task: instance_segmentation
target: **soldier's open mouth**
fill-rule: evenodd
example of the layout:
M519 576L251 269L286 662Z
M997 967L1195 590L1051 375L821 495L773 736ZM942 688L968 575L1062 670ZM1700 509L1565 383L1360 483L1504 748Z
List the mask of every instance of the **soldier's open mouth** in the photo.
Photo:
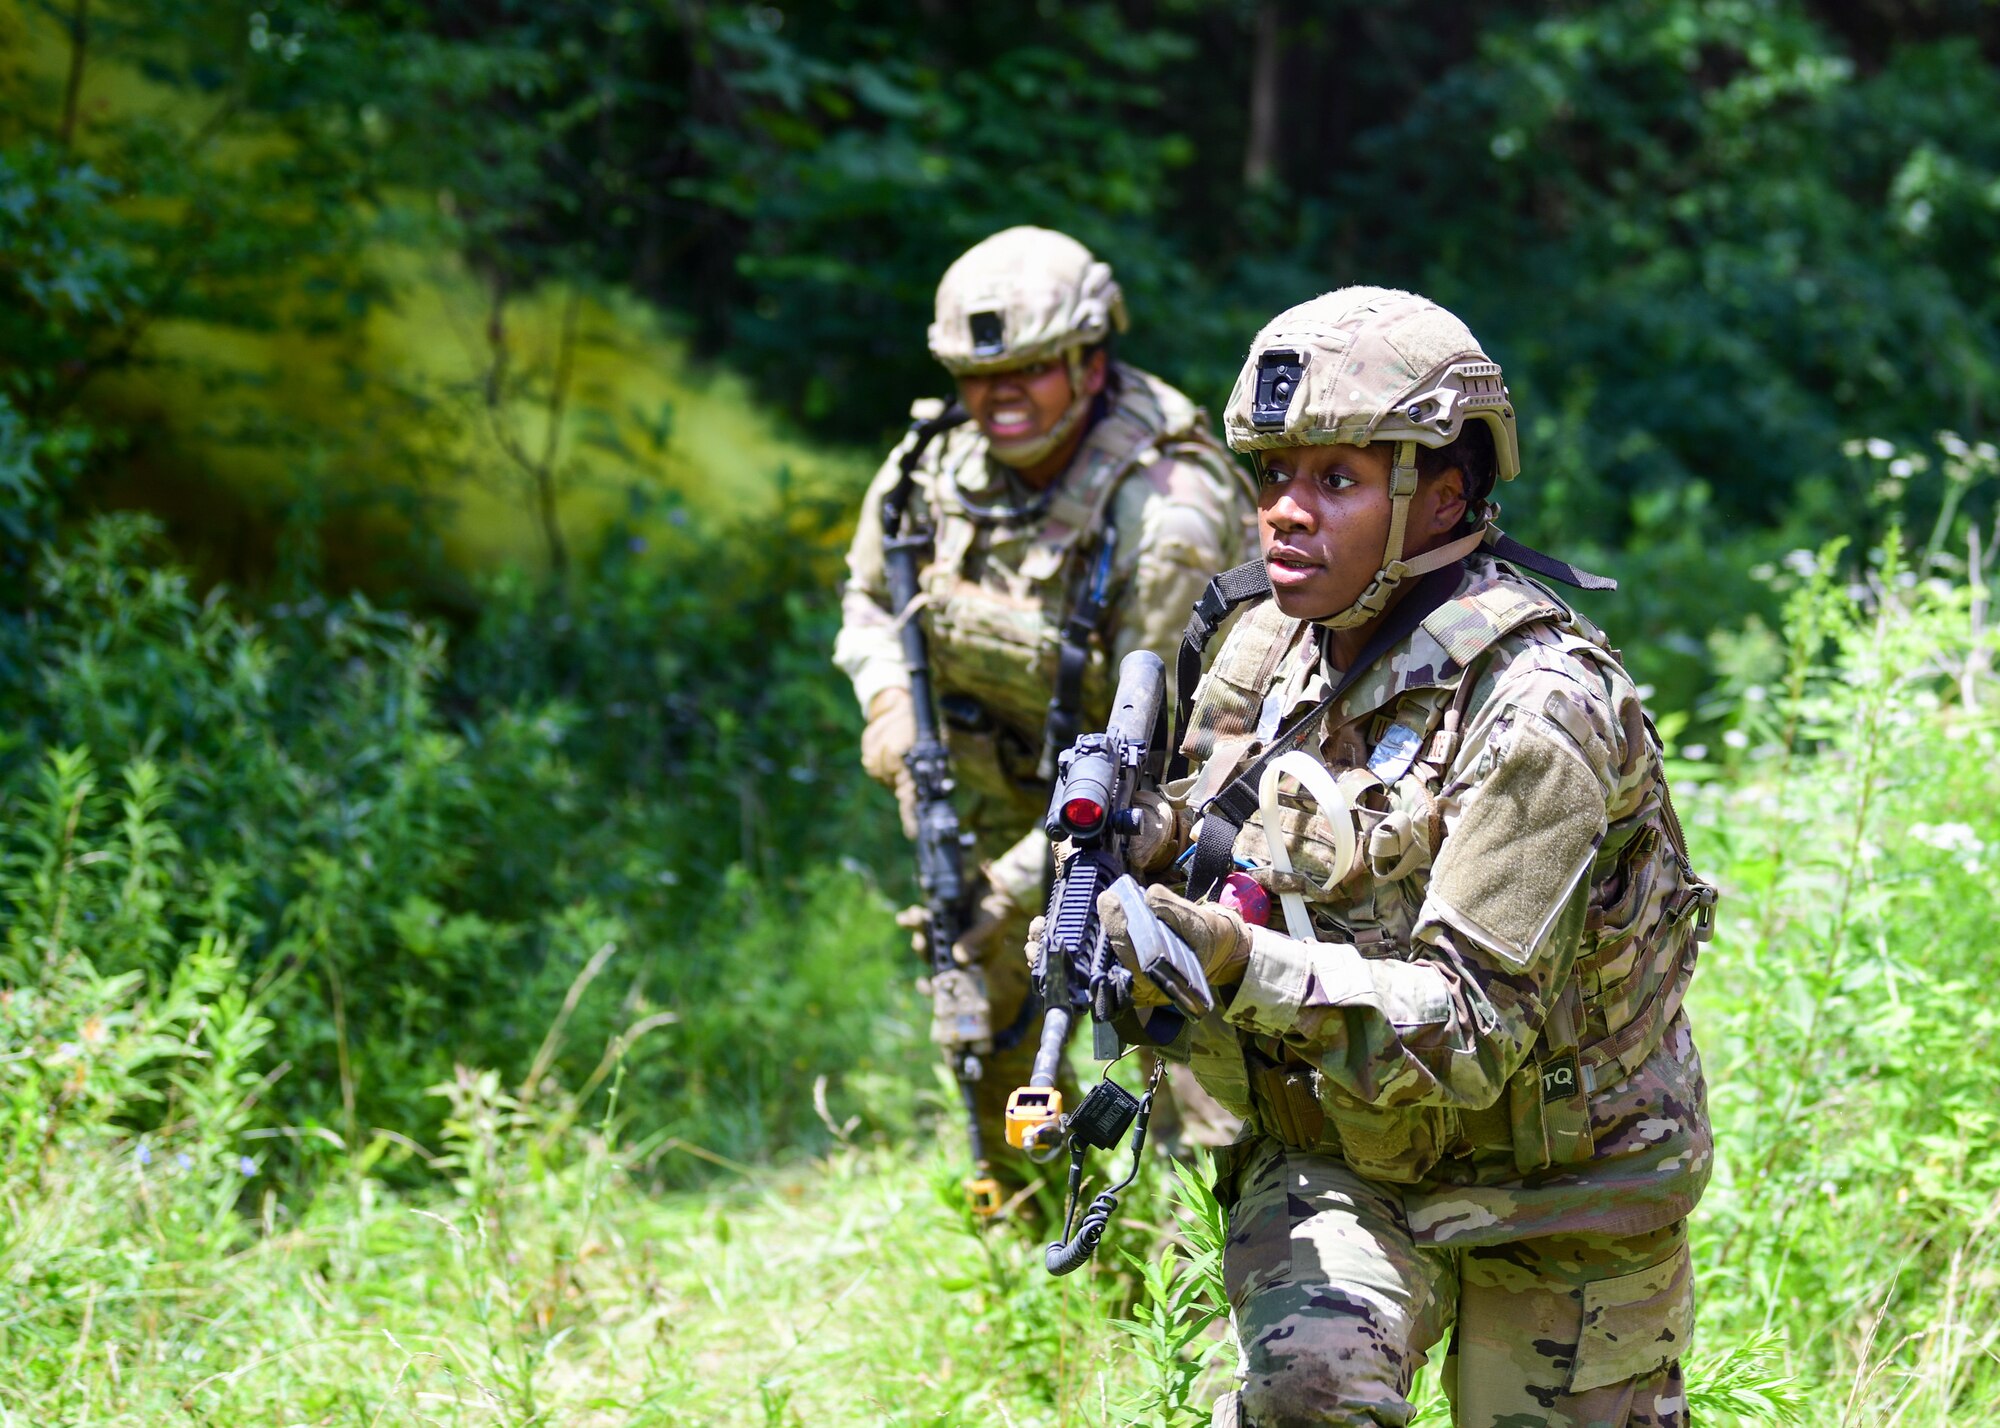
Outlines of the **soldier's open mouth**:
M1027 408L1006 407L997 409L988 414L984 423L990 435L1009 436L1028 434L1033 427L1032 414Z
M1265 560L1268 575L1274 584L1296 584L1308 578L1321 567L1322 563L1295 551L1274 549L1266 553Z

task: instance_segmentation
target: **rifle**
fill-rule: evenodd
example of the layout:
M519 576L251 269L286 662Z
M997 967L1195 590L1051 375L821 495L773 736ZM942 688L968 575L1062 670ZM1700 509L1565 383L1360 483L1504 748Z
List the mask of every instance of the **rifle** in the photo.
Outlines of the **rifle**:
M982 1074L981 1056L991 1050L993 1034L983 975L975 968L957 966L952 951L969 922L970 891L964 872L964 854L971 837L963 831L952 798L954 786L936 707L926 635L914 607L919 595L919 562L934 536L927 528L905 533L903 528L918 462L934 437L969 419L956 402L912 427L916 438L901 457L901 478L882 499L881 508L885 573L910 680L916 735L905 760L916 789L916 850L918 883L924 897L935 1035L950 1061L965 1110L974 1172L964 1185L975 1215L995 1215L1003 1203L999 1185L991 1174L976 1113L974 1089Z
M1067 1274L1088 1261L1100 1241L1120 1195L1137 1177L1159 1071L1140 1098L1105 1076L1066 1117L1056 1081L1072 1028L1083 1014L1091 1015L1096 1060L1114 1063L1128 1049L1115 1023L1132 1011L1132 976L1117 959L1098 914L1098 898L1107 889L1121 902L1144 973L1179 1009L1156 1014L1168 1027L1147 1026L1147 1035L1166 1042L1178 1030L1178 1015L1203 1016L1213 1005L1212 995L1192 950L1154 916L1127 870L1130 837L1140 829L1134 795L1159 779L1166 760L1165 669L1159 656L1141 649L1124 658L1107 729L1080 738L1061 756L1045 829L1053 841L1068 842L1045 911L1038 989L1046 1012L1030 1083L1010 1095L1005 1128L1010 1144L1050 1159L1066 1140L1072 1150L1063 1236L1047 1247L1045 1262L1050 1274ZM1097 1195L1080 1222L1075 1218L1087 1150L1113 1148L1130 1127L1133 1160L1126 1178Z

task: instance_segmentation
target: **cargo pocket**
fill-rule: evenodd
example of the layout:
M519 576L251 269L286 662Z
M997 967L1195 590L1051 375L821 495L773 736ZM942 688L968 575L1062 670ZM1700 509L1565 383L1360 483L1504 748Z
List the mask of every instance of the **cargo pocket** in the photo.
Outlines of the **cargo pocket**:
M1642 1270L1585 1285L1581 1336L1567 1390L1578 1394L1648 1375L1684 1356L1689 1351L1693 1321L1691 1256L1684 1239L1675 1253L1666 1260Z

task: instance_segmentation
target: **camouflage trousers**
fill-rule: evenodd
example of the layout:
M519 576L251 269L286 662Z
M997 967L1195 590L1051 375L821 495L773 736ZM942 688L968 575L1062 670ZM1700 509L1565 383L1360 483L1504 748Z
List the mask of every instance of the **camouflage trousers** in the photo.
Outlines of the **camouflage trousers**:
M1397 1189L1361 1178L1336 1157L1293 1150L1267 1138L1244 1146L1230 1183L1218 1187L1230 1209L1224 1269L1242 1356L1240 1388L1216 1406L1216 1428L1301 1428L1305 1425L1406 1425L1413 1411L1409 1396L1415 1372L1449 1335L1443 1378L1460 1428L1682 1428L1688 1422L1679 1359L1688 1349L1692 1315L1691 1271L1684 1221L1633 1236L1559 1235L1472 1248L1430 1248L1414 1242Z

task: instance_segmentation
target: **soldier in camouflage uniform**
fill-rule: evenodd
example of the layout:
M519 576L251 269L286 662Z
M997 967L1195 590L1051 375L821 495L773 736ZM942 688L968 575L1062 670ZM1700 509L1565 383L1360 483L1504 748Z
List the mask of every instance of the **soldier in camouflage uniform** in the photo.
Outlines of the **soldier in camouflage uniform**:
M994 1038L975 1097L987 1147L1001 1155L1007 1093L1026 1080L1035 1048L1027 974L1018 955L1027 922L1044 900L1050 850L1039 825L1047 810L1053 751L1045 746L1067 626L1083 662L1070 718L1102 728L1117 661L1136 648L1172 651L1191 605L1210 577L1254 550L1254 486L1211 433L1205 413L1173 387L1112 357L1110 339L1127 325L1122 295L1110 269L1069 236L1021 226L983 240L953 263L939 285L929 351L954 377L969 420L933 440L917 463L909 523L933 532L921 608L963 825L973 834L984 883L977 916L956 950L961 963L984 971ZM911 832L912 780L904 759L915 737L909 681L885 582L881 498L899 480L906 439L870 486L851 548L835 662L850 678L867 719L861 754L867 772L895 792ZM1236 1126L1184 1076L1189 1116L1220 1144L1234 1136ZM1083 589L1093 583L1103 589L1102 615L1092 630L1074 629ZM1019 1184L1026 1167L1003 1159L999 1178ZM940 1014L932 1034L948 1042L954 1021ZM943 404L918 402L912 417L934 418Z
M1712 1167L1702 1072L1682 1002L1714 898L1689 867L1643 701L1603 635L1527 571L1591 586L1590 578L1499 533L1489 489L1518 471L1514 413L1500 373L1459 320L1422 297L1351 287L1286 311L1257 336L1225 416L1229 444L1258 462L1266 599L1254 565L1227 577L1244 607L1197 692L1181 750L1197 767L1169 789L1173 829L1157 868L1194 842L1186 896L1156 883L1147 903L1200 954L1220 1005L1169 1047L1250 1130L1223 1158L1220 1191L1230 1211L1225 1273L1242 1354L1240 1387L1216 1407L1217 1425L1405 1424L1413 1374L1439 1348L1459 1425L1667 1426L1687 1422L1680 1367L1694 1318L1686 1222ZM1268 892L1269 928L1210 898L1246 876ZM1101 905L1121 957L1136 966L1116 903Z

